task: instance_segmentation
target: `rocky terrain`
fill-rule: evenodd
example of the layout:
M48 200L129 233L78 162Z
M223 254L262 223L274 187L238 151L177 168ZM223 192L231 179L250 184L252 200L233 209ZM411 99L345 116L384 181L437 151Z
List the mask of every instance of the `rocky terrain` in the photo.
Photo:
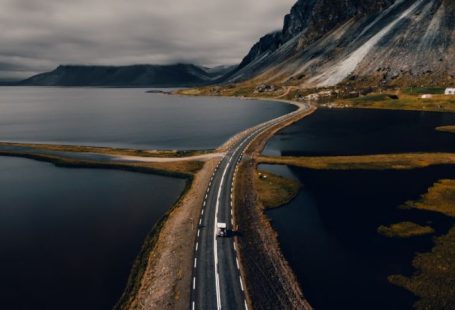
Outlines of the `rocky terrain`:
M71 65L61 65L53 71L36 75L18 83L20 85L45 86L106 86L117 87L121 86L136 87L170 87L193 86L209 84L232 68L228 66L224 67L207 68L189 64L176 64L174 65L143 65L121 66L93 66Z
M256 83L271 83L293 85L304 87L324 87L342 84L394 86L446 86L455 84L455 2L450 0L348 0L344 1L332 0L298 0L284 20L284 25L281 31L266 35L255 44L239 66L224 78L227 83L250 81Z

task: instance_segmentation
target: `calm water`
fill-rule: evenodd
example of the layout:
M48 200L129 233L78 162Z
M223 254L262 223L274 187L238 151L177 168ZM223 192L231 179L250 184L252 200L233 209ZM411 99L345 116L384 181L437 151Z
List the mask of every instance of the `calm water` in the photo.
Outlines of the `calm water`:
M441 215L418 211L400 210L399 206L408 200L417 199L435 182L443 178L455 178L455 167L436 167L407 171L319 171L281 166L266 166L267 170L300 180L304 187L295 200L285 207L267 212L277 231L285 255L295 272L310 303L317 309L410 309L415 299L413 295L388 283L387 276L396 273L412 274L411 264L415 251L429 251L433 245L431 236L415 238L410 240L388 239L377 234L377 226L408 220L435 226L438 234L444 233L452 223L449 219ZM315 114L285 129L272 139L266 149L265 154L302 155L344 155L411 152L455 151L455 135L434 131L437 126L455 124L455 114L439 113L375 110L318 110Z
M301 121L283 130L268 143L265 154L272 155L348 155L405 152L455 152L455 134L439 132L434 127L445 125L455 125L455 114L451 113L422 112L379 110L318 110L317 112Z
M218 98L184 97L145 93L146 89L83 88L6 87L0 87L0 140L94 145L156 149L207 149L217 147L235 133L259 123L292 111L294 107L287 104L280 103Z
M47 163L18 158L0 157L0 309L110 309L120 296L125 285L132 263L139 251L146 235L177 198L183 189L186 182L179 179L112 170L59 168Z
M396 207L410 199L416 199L435 182L442 178L455 178L455 167L436 167L407 171L316 171L278 166L273 167L265 166L266 170L296 178L303 184L303 188L297 197L289 205L267 212L277 233L284 253L300 282L305 295L315 309L411 309L415 299L413 295L402 289L388 283L386 276L397 273L412 274L411 264L414 253L430 250L433 244L431 237L420 237L406 240L390 239L381 236L376 232L377 226L408 220L423 224L430 224L437 229L438 234L445 233L453 222L448 218L441 215L412 210L401 210Z

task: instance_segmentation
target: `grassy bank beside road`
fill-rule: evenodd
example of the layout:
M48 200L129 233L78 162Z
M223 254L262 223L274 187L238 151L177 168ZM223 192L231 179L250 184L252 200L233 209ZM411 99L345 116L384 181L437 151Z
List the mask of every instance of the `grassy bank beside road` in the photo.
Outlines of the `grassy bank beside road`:
M387 169L410 169L427 167L433 165L438 165L455 164L455 154L451 153L407 153L403 154L364 155L356 156L338 156L316 157L270 157L262 156L258 158L258 163L269 164L280 164L312 169L331 169L335 170L372 169L382 170Z
M259 170L254 181L256 190L261 201L265 208L273 208L281 206L289 202L298 194L300 187L299 182L292 180L279 176L273 174L262 170Z
M27 143L0 142L0 147L19 148L26 148L40 150L64 152L85 153L93 153L107 155L132 156L151 157L165 158L174 157L179 158L200 155L210 153L212 150L143 150L123 148L101 147L92 146L70 145L47 144Z
M69 158L64 156L56 155L31 153L16 151L0 151L0 156L22 157L37 160L48 162L60 167L90 168L118 169L138 172L151 173L168 176L183 177L190 177L202 168L203 163L198 161L187 161L165 162L127 162L105 161L89 160Z

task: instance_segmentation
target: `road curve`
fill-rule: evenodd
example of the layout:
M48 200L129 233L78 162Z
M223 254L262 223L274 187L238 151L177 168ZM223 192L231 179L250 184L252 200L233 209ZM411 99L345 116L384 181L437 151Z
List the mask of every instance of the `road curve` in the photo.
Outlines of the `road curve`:
M194 245L193 268L190 305L190 309L248 309L244 290L245 286L240 270L235 239L234 237L216 238L216 224L220 222L227 223L228 229L233 229L235 225L235 220L232 208L232 193L237 167L249 145L256 137L271 127L289 119L300 113L309 111L312 106L305 104L300 104L298 109L293 112L251 128L244 136L232 145L218 164L210 180L205 196L200 217L195 224L197 231L197 237Z

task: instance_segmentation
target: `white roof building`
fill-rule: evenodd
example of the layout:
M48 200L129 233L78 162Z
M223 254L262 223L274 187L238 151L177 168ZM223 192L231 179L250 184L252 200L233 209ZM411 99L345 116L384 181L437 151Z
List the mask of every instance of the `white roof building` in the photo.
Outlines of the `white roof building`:
M447 88L445 91L445 95L455 95L455 88Z

